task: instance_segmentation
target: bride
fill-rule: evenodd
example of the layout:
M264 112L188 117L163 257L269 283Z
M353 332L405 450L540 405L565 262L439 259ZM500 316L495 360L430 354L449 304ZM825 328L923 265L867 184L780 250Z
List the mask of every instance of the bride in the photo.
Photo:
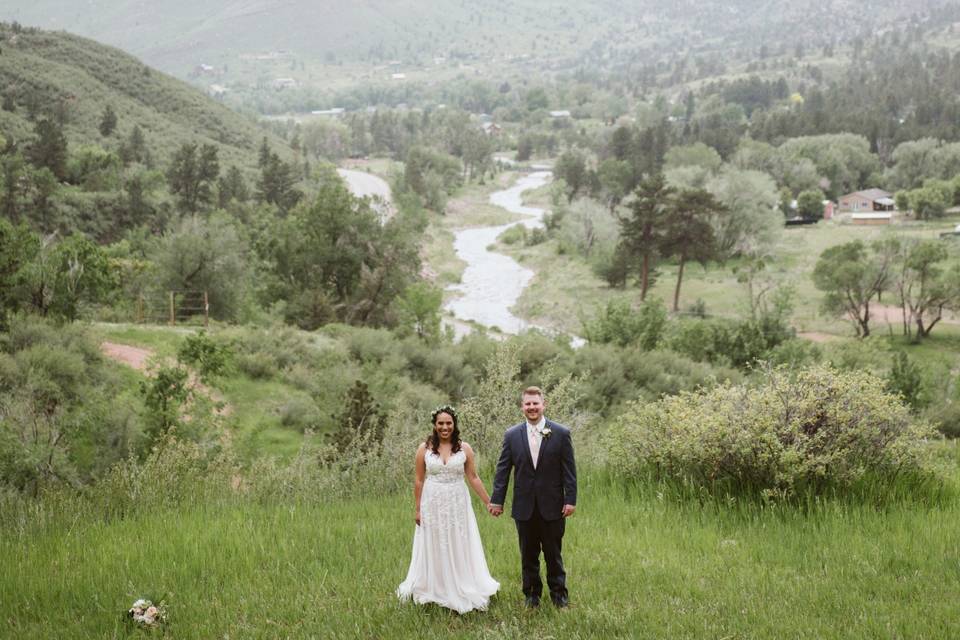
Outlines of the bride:
M406 578L396 591L401 600L412 600L418 604L433 603L452 609L462 614L475 609L486 609L490 598L500 587L489 573L465 478L485 506L490 498L476 472L474 453L468 444L460 441L457 413L448 405L437 408L431 415L434 430L416 453L414 494L416 510L412 557Z

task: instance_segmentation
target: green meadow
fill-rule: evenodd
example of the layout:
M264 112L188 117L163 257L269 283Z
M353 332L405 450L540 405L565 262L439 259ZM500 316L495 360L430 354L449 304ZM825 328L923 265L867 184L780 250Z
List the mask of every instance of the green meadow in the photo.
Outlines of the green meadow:
M515 528L506 516L494 520L475 504L490 569L502 585L487 611L459 615L437 607L398 603L393 592L406 573L414 528L410 494L356 491L349 499L305 492L274 500L256 499L241 492L185 493L179 504L159 499L153 507L147 490L139 507L122 514L92 500L50 500L27 507L15 501L5 504L0 533L0 636L12 638L421 638L956 638L960 633L955 601L960 585L960 506L955 495L958 479L958 448L940 444L942 461L950 467L950 489L939 496L902 498L879 507L836 498L786 505L695 498L655 483L624 484L596 468L581 469L579 509L568 525L564 551L572 606L560 611L547 604L533 611L523 609ZM168 623L150 632L131 627L121 615L137 597L166 595Z

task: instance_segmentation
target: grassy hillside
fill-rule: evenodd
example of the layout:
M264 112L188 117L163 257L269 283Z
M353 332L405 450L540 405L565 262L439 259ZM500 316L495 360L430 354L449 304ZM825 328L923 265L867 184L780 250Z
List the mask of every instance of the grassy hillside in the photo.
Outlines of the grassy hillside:
M0 94L8 98L8 109L0 110L0 130L13 141L32 138L35 119L49 115L65 121L64 129L71 145L96 143L108 147L114 146L137 125L141 128L153 158L163 161L182 142L210 143L219 146L221 165L255 166L258 147L264 133L253 121L228 109L189 85L151 68L124 52L75 35L27 29L16 32L7 24L0 28ZM106 105L112 106L118 117L118 127L109 139L101 136L98 127ZM278 139L272 139L276 146L284 144Z

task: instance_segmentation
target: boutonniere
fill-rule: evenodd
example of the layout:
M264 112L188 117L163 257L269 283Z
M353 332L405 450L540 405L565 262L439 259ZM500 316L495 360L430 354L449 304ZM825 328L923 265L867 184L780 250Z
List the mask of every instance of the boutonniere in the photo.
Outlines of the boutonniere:
M541 429L540 433L543 439L547 439L551 436L552 432L552 430L548 427L543 427L545 428Z

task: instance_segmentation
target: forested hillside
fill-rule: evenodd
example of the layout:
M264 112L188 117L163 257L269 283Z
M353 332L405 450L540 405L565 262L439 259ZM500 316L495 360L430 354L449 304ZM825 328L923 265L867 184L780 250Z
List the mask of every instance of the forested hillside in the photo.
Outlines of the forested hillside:
M577 2L570 0L523 0L506 3L495 0L445 0L441 2L369 0L355 3L264 0L216 0L208 3L172 2L151 5L131 0L101 0L91 12L88 6L57 0L10 0L0 11L0 18L51 29L65 28L118 46L165 70L183 75L198 64L236 64L238 56L283 52L299 60L389 61L424 62L438 55L479 62L517 57L545 63L575 64L588 57L609 64L621 56L680 54L721 48L725 50L804 46L821 46L830 42L848 42L949 4L944 0L873 0L869 3L835 0L830 3L750 0L695 2L596 0Z
M75 145L99 144L108 146L129 135L138 126L151 155L157 161L168 158L181 143L190 142L216 145L222 161L250 169L256 166L258 146L264 133L253 121L226 108L189 85L151 68L127 53L72 34L49 32L0 24L0 94L2 98L0 128L12 143L24 140L31 136L36 121L48 115L60 125L68 141ZM108 105L116 114L116 123L105 134L100 128L104 110Z

